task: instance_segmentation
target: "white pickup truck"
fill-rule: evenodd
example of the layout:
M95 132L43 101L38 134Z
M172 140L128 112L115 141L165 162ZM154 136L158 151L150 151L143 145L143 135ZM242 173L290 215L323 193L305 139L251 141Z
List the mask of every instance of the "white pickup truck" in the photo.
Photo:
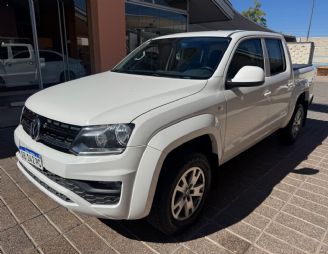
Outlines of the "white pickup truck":
M36 61L33 47L31 44L19 43L0 43L0 87L6 88L23 86L34 85L38 85L38 79ZM62 54L52 50L45 50L41 49L39 51L42 79L44 84L56 84L65 80L65 75L72 79L79 78L85 76L86 72L80 60L67 57L67 63L68 67L66 69L63 64L64 56Z
M27 100L21 118L21 123L15 131L15 142L19 150L17 154L19 168L29 180L50 197L62 205L77 212L104 218L133 220L148 217L165 233L172 234L191 224L199 215L210 189L212 172L221 165L277 130L286 143L293 143L305 122L308 106L313 98L313 82L315 71L311 65L293 66L283 36L274 33L243 31L214 31L170 35L150 40L139 47L119 63L113 70L55 86L36 93Z

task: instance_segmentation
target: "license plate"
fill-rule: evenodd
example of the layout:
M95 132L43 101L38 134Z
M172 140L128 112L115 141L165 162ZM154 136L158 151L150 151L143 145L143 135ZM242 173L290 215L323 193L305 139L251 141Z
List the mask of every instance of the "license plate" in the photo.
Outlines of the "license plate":
M20 154L23 159L24 160L34 166L42 170L43 170L42 160L41 155L31 150L21 146L19 148Z

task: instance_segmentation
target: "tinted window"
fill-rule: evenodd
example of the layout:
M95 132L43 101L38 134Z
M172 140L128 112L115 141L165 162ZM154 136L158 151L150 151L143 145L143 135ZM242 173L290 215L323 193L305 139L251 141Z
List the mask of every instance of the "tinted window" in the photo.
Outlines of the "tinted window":
M187 1L185 0L155 0L155 4L163 5L166 6L176 8L187 10Z
M236 51L230 64L227 77L228 79L232 79L242 67L247 66L256 66L261 68L264 69L264 63L263 52L262 48L261 41L260 39L251 39L243 41L242 41L239 45Z
M45 62L49 62L62 61L62 57L59 55L53 52L41 51L40 52L40 58L44 58L45 60Z
M212 76L223 56L228 46L230 41L228 38L211 37L186 37L184 38L174 38L153 40L145 44L136 51L131 54L119 65L113 71L125 73L169 77L173 77L189 79L191 78L198 79L207 79Z
M277 39L265 39L270 65L270 69L271 75L274 75L285 71L286 69L286 64L283 46L281 40Z
M0 59L4 60L2 59L8 59L8 51L7 47L1 47L0 45Z
M30 54L27 47L21 46L13 46L12 48L11 46L12 54L14 59L23 59L30 58Z
M149 39L164 35L183 32L187 32L187 25L188 21L187 16L188 15L158 8L153 8L149 6L144 6L137 4L133 4L129 1L125 1L126 24L127 46L127 51L130 52L138 46ZM177 0L168 0L162 2L168 2L168 1L172 4L177 2Z

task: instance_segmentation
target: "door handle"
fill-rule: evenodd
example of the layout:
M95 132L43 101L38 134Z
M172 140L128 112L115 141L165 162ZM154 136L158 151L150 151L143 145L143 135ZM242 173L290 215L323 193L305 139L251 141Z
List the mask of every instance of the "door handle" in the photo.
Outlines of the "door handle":
M268 90L264 92L264 96L266 97L270 96L272 92Z

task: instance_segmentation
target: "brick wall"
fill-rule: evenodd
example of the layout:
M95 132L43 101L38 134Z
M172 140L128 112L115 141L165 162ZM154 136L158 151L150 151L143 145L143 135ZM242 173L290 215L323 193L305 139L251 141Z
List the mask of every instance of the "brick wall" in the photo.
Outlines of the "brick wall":
M309 41L314 42L315 46L313 61L313 63L319 66L325 65L328 66L328 37L311 37L310 36ZM297 42L298 41L306 42L306 38L300 37L302 38L297 38Z

